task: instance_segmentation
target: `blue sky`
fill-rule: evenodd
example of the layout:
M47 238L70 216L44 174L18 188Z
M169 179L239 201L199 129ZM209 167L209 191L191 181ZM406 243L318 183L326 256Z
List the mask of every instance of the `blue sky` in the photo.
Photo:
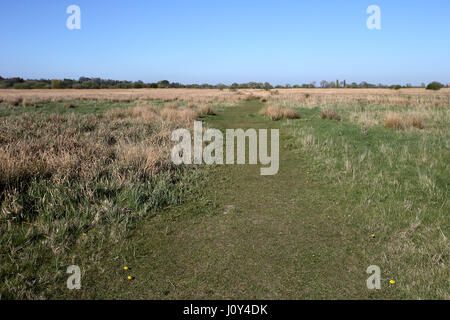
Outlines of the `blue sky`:
M0 2L0 75L4 77L19 76L25 78L78 78L82 76L151 82L164 79L185 83L223 83L257 81L268 81L274 84L291 84L325 80L367 81L373 83L419 83L433 81L450 82L450 1L446 0L386 0L254 1L209 1L97 0L16 0ZM374 4L381 8L381 30L370 30L366 28L367 7ZM66 8L73 4L81 7L81 30L68 30Z

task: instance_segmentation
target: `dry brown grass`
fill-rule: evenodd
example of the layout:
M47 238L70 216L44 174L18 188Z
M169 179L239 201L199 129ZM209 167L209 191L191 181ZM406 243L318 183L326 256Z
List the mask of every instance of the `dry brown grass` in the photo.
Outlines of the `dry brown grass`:
M269 95L269 93L259 90L248 90L236 91L212 89L105 89L93 90L73 89L33 90L0 89L0 96L3 100L28 98L37 99L44 99L48 101L59 102L66 100L91 100L119 102L127 103L134 101L162 101L167 103L186 102L191 109L202 103L234 103L242 100L256 98ZM22 101L20 100L17 105Z
M201 115L215 115L215 113L212 107L208 105L203 105L199 107L198 110Z
M321 111L321 118L324 119L329 119L339 121L341 120L341 116L335 111L332 111L324 109L324 110Z
M71 103L64 103L63 106L65 108L75 108L75 105Z
M407 120L407 126L411 126L420 129L425 129L424 118L421 114L417 113L410 113L407 117L406 122Z
M267 116L270 119L274 121L277 121L283 118L283 112L281 108L277 106L271 105L269 105L260 111L260 114Z
M165 108L159 113L150 106L140 106L127 109L122 108L110 110L104 115L64 115L52 114L44 116L36 115L25 115L19 118L2 118L0 125L0 183L1 189L20 184L36 176L49 176L70 177L81 176L88 180L107 163L113 164L117 158L120 165L132 165L135 172L142 172L148 174L154 174L163 168L168 168L168 162L162 161L162 155L170 154L168 149L170 133L174 128L181 126L190 128L192 121L198 118L198 112L192 109L171 109ZM149 129L153 134L152 139L144 139L150 134Z
M403 119L403 115L399 113L389 112L384 118L384 125L386 128L403 129L404 122Z
M384 127L399 130L410 128L412 127L420 129L424 129L424 118L421 114L417 113L404 113L388 112L384 118Z
M33 99L23 99L22 101L22 105L23 107L27 107L34 106L36 103L37 102Z
M153 176L163 170L167 169L171 166L171 162L168 160L166 150L163 151L162 148L156 147L150 141L146 142L145 141L138 144L135 144L127 142L118 145L117 149L118 159L121 166L127 168L136 169L147 175Z
M179 107L177 103L173 102L171 103L166 103L165 106L167 109L178 109Z
M178 123L180 122L185 123L189 123L198 118L198 112L192 109L170 109L164 108L160 113L162 118L172 123Z
M13 106L19 106L23 99L22 97L11 96L7 96L3 98L3 101L7 104Z
M265 115L266 116L270 119L274 121L275 121L279 120L283 118L288 119L299 119L300 117L299 113L293 109L291 108L281 108L278 106L269 104L259 112L261 115Z
M285 109L282 109L283 117L287 119L299 119L300 117L299 113L293 109L289 108Z

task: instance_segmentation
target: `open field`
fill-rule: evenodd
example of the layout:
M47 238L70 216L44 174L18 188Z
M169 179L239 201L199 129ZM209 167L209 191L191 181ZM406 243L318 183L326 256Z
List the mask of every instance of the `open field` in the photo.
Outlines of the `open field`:
M420 89L276 89L270 90L148 89L108 90L0 90L0 298L151 298L155 299L186 298L291 298L351 298L450 299L449 243L450 229L449 185L450 181L450 89L431 91ZM280 173L267 178L259 175L259 166L175 166L170 162L171 132L177 128L191 128L195 118L214 128L280 128ZM65 286L67 265L80 265L83 275L83 290L69 291ZM366 267L377 264L382 270L382 291L369 291L366 286ZM134 280L128 281L123 268L128 265Z

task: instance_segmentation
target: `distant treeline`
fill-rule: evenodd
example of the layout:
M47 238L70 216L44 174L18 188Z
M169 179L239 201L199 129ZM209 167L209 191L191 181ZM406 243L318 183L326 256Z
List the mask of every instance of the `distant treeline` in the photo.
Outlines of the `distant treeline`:
M319 83L315 82L305 84L301 84L289 85L291 84L273 86L267 82L263 82L234 83L231 85L219 84L215 85L205 84L183 84L166 80L150 83L145 83L142 81L128 81L108 80L97 78L92 78L82 77L77 80L67 79L53 79L25 80L19 77L11 78L4 78L0 76L0 89L7 89L11 88L18 89L106 89L111 88L118 89L161 88L186 88L209 89L262 89L269 90L275 88L388 88L397 89L415 87L410 84L403 85L396 85L372 84L364 81L359 83L354 82L348 83L345 81L329 81L323 80ZM433 82L436 86L445 87L441 83ZM425 82L418 87L426 87Z

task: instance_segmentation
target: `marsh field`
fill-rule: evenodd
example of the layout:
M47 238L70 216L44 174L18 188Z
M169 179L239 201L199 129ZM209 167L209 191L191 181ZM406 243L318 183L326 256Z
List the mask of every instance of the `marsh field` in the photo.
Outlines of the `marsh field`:
M450 181L450 88L434 91L419 89L282 89L262 90L242 89L18 90L0 90L0 299L6 299L339 299L450 299L449 243L450 229L449 185ZM204 126L224 130L230 128L275 128L280 130L280 166L277 176L261 176L256 165L176 166L170 161L171 133L177 128L191 128L198 118ZM68 290L66 268L77 264L82 271L81 290ZM372 265L380 266L382 281L380 290L368 290L366 269Z

